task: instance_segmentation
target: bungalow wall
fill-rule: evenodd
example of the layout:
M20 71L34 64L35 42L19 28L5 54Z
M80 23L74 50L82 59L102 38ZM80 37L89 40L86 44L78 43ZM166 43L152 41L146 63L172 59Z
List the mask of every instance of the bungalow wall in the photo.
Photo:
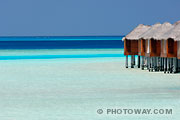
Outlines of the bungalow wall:
M145 43L145 56L148 57L156 57L160 56L161 50L161 41L152 39L148 40L146 40Z
M172 39L168 39L167 42L166 47L167 45L167 57L171 57L169 58L173 57L177 57L177 41L175 41Z
M167 40L161 40L161 55L159 56L163 57L167 57Z
M160 58L161 46L161 42L162 41L158 40L151 39L150 42L150 56L154 57L158 57L159 56Z
M138 55L138 40L131 40L125 39L124 42L124 55Z
M141 40L138 40L138 55L141 55Z
M177 58L180 59L180 41L177 41Z
M143 56L145 56L145 46L146 48L145 44L146 46L145 41L144 39L140 39L142 40L138 40L138 55Z
M148 57L150 56L150 40L145 40L145 56Z

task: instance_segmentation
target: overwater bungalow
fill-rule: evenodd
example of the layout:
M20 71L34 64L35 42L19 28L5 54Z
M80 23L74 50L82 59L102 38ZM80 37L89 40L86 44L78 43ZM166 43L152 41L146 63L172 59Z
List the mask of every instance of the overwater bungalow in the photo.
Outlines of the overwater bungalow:
M134 67L135 55L142 55L140 54L141 52L141 41L139 41L139 36L145 32L151 27L146 25L141 24L139 25L132 31L126 36L123 38L124 44L124 55L126 55L126 68L128 68L128 55L131 55L131 68L133 68ZM138 56L138 67L140 67L140 56Z
M180 57L179 56L178 54L179 54L178 50L180 49L180 45L179 40L180 40L178 36L180 36L180 21L179 21L175 23L172 28L163 34L160 38L161 40L162 38L162 46L161 53L161 57L167 57L167 71L166 68L164 72L174 72L174 73L178 71L179 67L178 66L180 65L179 60L176 59ZM165 65L164 67L166 67Z
M159 48L160 52L160 56L158 58L159 62L158 60L159 64L158 63L159 67L159 70L163 71L163 69L166 73L167 68L166 63L167 65L166 61L167 63L167 58L165 57L168 57L167 54L163 54L168 52L164 51L168 49L166 49L167 47L165 46L169 45L171 45L166 43L167 41L162 39L162 36L165 34L175 26L167 22L165 22L165 23L161 25L162 26L158 28L152 36L152 38L159 41L160 43L160 50ZM171 48L173 47L168 47Z
M131 55L131 67L133 67L134 55L138 55L138 67L140 67L140 56L142 56L141 63L142 68L143 70L146 65L150 72L151 71L162 71L170 73L175 73L179 71L180 71L180 21L179 21L174 24L173 25L167 22L166 22L162 24L158 23L154 25L150 26L143 25L141 24L137 27L124 38L123 37L124 43L124 53L126 56L126 69L128 66L128 55Z
M161 57L169 57L169 58L173 57L177 57L177 40L174 39L178 37L176 36L180 33L178 33L178 29L180 28L180 23L178 24L179 23L175 23L172 28L167 31L161 36L159 37L161 38L158 38L163 40L162 44L162 48Z
M153 68L151 70L155 69L156 71L157 67L157 60L156 60L157 58L155 57L160 57L160 50L161 46L160 41L157 40L153 38L153 35L157 33L155 32L162 27L160 26L163 24L158 23L154 25L149 29L149 30L144 33L145 34L140 35L141 40L144 40L145 42L145 48L144 48L146 60L146 65L149 70L151 69L149 68ZM143 64L142 67L144 66Z
M145 40L145 56L147 57L151 57L160 56L160 51L159 46L160 48L160 42L154 39L153 37L154 33L155 35L157 30L161 28L161 24L160 23L156 23L158 24L153 25L148 31L141 35L140 36L141 40Z

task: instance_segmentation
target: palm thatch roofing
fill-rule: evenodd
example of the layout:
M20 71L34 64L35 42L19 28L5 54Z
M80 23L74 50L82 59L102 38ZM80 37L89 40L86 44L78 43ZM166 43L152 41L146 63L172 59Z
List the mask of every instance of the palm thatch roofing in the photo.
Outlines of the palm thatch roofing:
M163 23L164 24L157 23L151 26L142 24L140 24L126 36L123 38L123 42L125 39L132 40L138 40L142 38L145 39L150 39L152 38L158 40L166 40L170 38L175 40L176 41L180 41L180 21L177 21L177 22L173 24L173 25L167 22Z
M175 27L171 24L167 22L165 22L165 23L160 26L162 27L157 28L153 36L151 37L154 39L158 40L162 40L162 36L167 32L173 28Z
M180 41L180 35L178 35L175 39L175 41Z
M173 28L172 28L161 36L161 40L162 39L166 40L170 38L175 40L176 41L180 41L180 21L176 22L174 25L173 23Z
M147 31L138 37L145 39L149 39L153 38L153 37L159 29L160 29L162 24L158 23L157 23L153 25L152 26L148 31Z
M122 39L124 42L125 39L132 40L137 40L141 38L139 36L150 29L151 27L152 26L141 24L140 24L126 36Z

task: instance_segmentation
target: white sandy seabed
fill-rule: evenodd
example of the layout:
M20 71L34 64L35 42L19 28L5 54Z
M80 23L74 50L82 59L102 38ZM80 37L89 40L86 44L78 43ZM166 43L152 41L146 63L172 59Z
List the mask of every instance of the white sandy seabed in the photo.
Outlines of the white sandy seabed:
M10 60L0 60L0 120L116 120L114 119L123 120L179 120L180 116L180 74L166 74L159 72L157 73L153 72L143 71L137 68L133 69L126 69L124 63L124 57L107 58L100 57L102 58L80 58L42 59ZM143 114L139 115L129 114L128 115L122 114L106 114L106 109L135 109L133 108L144 109L172 109L174 114L168 115L152 115ZM21 54L32 53L34 52L26 50L26 52L18 51L1 51L1 54L8 55L20 53ZM123 53L118 50L94 50L94 52L102 53L106 52L111 53ZM80 52L87 54L92 52L92 50L84 50ZM99 109L105 110L103 114L98 114L97 111ZM47 51L45 53L41 51L40 54L45 54ZM71 51L66 50L66 54ZM58 54L57 50L54 54Z

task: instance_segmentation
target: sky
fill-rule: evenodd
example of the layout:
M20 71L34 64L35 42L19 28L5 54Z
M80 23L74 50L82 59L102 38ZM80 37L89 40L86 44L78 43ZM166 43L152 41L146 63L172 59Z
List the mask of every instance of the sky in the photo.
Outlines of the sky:
M131 31L135 27L139 24L146 24L150 25L154 24L158 22L162 23L167 21L173 23L180 20L180 0L0 0L0 36L90 36L103 35L107 36L118 35L125 35Z

